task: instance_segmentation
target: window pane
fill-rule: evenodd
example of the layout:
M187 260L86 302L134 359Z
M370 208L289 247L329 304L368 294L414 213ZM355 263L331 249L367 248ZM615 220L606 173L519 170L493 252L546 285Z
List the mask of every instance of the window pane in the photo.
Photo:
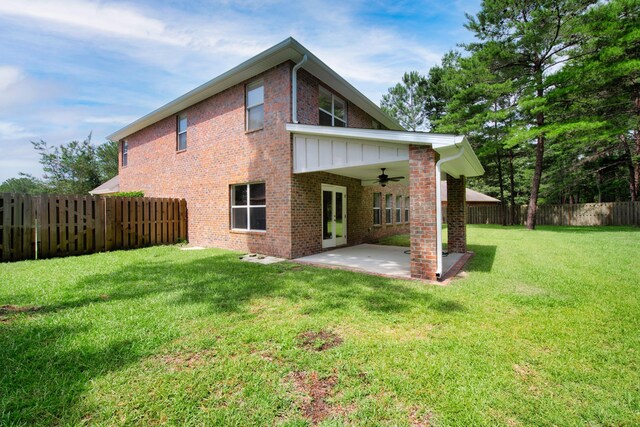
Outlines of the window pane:
M183 115L179 117L179 122L178 131L181 132L185 132L187 129L187 119L186 115Z
M380 209L374 209L373 214L373 220L375 225L377 225L381 224L381 213Z
M346 122L344 122L336 118L334 121L334 126L337 127L346 127Z
M345 103L341 100L338 98L334 97L334 113L335 117L342 119L344 122L345 118Z
M248 116L248 130L252 130L259 129L263 128L264 118L264 105L260 105L255 107L250 108L247 112Z
M250 207L250 230L266 230L266 207Z
M233 205L240 206L247 205L247 187L248 186L244 185L233 186L234 190Z
M392 221L392 211L389 207L387 210L386 208L385 222L387 223L391 223Z
M264 87L261 83L258 87L249 87L247 94L247 107L251 107L264 102Z
M185 150L187 147L187 135L186 133L182 133L178 135L178 150Z
M381 205L381 193L374 193L373 196L373 206L379 208Z
M232 208L232 228L239 229L247 229L247 208L244 207L240 208Z
M320 86L319 105L320 107L328 112L332 112L331 105L331 93L329 92L325 89L321 87Z
M320 111L319 114L319 124L322 126L332 126L332 119L331 115L324 112L325 111Z
M323 191L322 203L323 205L323 239L329 239L333 237L333 233L332 224L333 226L332 218L333 214L332 201L332 191Z
M250 205L266 205L266 198L265 183L260 183L258 184L250 184Z

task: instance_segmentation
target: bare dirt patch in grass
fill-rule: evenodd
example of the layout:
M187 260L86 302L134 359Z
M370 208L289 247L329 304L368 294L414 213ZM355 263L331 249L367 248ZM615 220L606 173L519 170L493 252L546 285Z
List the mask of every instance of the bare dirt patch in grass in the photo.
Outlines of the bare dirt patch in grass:
M24 306L8 305L0 306L0 323L7 323L11 321L13 317L19 314L30 314L39 311L42 307L32 306Z
M327 400L334 395L334 388L337 382L337 376L335 372L330 376L322 379L317 372L293 371L287 377L288 381L292 383L296 391L300 396L300 408L304 417L308 419L313 426L317 425L327 418L334 416L343 416L355 410L352 406L345 407L331 403Z
M308 331L300 333L297 338L301 347L311 351L316 351L321 352L340 345L344 340L338 335L330 331L324 330L320 330L318 331Z
M419 408L412 408L409 412L409 422L412 427L430 427L434 425L433 423L434 417L432 412L428 411L424 411Z
M160 364L165 366L173 372L179 372L185 370L194 369L200 366L207 365L216 354L214 350L200 350L202 351L168 354L154 356L152 359L156 364Z

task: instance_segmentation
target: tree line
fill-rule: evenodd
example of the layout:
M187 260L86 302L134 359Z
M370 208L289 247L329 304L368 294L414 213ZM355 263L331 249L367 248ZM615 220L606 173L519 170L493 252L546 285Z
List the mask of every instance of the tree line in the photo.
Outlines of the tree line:
M10 178L0 184L0 192L24 193L29 194L58 194L62 195L75 194L85 194L118 174L118 146L116 142L109 141L97 146L91 143L91 134L82 141L74 141L58 146L51 146L43 140L30 142L39 155L39 160L44 172L43 178L39 178L29 174L21 173L15 178Z
M467 15L466 28L473 33L475 41L445 54L440 63L423 74L417 71L406 72L401 81L383 96L381 107L407 129L467 135L486 170L485 176L471 180L471 184L479 190L497 196L505 210L526 202L528 206L527 228L535 229L535 214L538 203L576 203L638 200L640 186L640 3L636 0L595 1L591 0L484 0L478 15Z

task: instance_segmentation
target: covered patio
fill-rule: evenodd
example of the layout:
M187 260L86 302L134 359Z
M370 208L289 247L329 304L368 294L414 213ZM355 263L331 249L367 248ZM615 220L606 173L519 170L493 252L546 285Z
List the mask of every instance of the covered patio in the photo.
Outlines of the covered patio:
M303 262L354 268L374 273L429 280L442 280L454 263L467 253L466 238L466 177L483 175L484 171L467 139L463 136L401 131L288 124L285 129L292 134L294 186L300 181L294 177L310 175L323 182L322 194L329 194L323 228L328 244L323 241L322 249L332 249L326 252L297 250L294 239L294 253L300 253L295 258ZM359 211L351 210L352 215L358 215L357 223L352 217L350 228L344 228L348 221L346 205L357 202L348 197L347 187L333 186L325 186L325 181L338 181L330 176L340 176L359 183L357 187L364 188L369 185L382 185L373 180L380 172L380 168L385 168L388 176L401 177L409 193L409 222L410 248L395 248L364 244L374 240L358 227L363 219L362 212L373 207L360 204ZM447 180L448 194L447 212L449 256L442 256L442 218L441 179ZM333 231L327 231L327 219L334 222ZM309 189L311 185L299 187ZM335 238L336 232L340 239Z
M410 259L410 249L405 247L371 244L363 244L354 246L339 248L308 256L295 259L296 262L315 265L342 268L374 274L407 279L411 278ZM465 254L459 253L451 253L443 257L443 279L456 274L461 266L460 262L466 261Z

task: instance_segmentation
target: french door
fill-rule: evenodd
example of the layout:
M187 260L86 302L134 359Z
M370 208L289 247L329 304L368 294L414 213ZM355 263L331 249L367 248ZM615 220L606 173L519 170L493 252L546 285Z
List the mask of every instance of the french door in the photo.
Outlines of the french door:
M347 191L346 187L322 184L322 195L321 199L322 207L322 248L328 248L346 244L347 224Z

